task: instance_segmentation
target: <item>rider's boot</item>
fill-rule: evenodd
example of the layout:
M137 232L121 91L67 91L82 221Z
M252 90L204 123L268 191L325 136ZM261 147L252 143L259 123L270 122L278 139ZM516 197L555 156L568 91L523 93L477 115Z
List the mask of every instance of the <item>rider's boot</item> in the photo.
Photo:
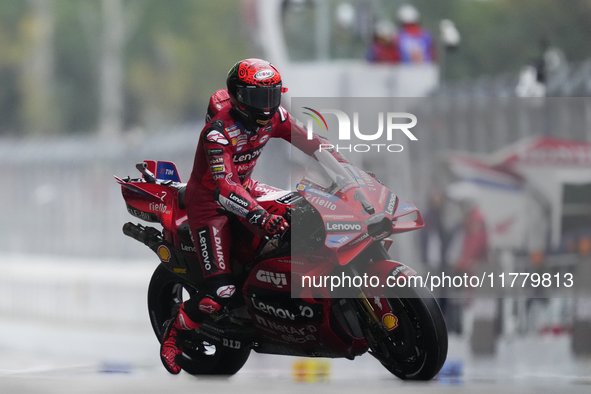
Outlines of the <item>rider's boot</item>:
M172 374L180 374L181 368L177 361L178 357L182 354L182 348L180 342L182 331L197 329L201 326L202 318L192 320L187 314L185 310L185 302L180 307L178 313L164 324L164 334L161 343L161 348L160 352L161 360L165 368ZM203 312L203 316L216 312L221 308L219 304L209 297L202 298L198 305L199 310Z

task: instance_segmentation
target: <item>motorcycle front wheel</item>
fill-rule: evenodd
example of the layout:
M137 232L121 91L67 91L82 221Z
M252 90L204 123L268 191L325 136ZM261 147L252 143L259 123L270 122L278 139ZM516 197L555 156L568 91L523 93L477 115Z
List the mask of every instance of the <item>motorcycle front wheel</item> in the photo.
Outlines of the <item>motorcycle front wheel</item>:
M234 349L214 345L197 337L193 330L182 332L183 350L182 357L177 361L184 371L193 375L232 375L239 371L246 362L250 353L250 349ZM192 296L197 296L199 290L191 283L160 265L153 274L148 288L148 307L151 325L160 343L163 335L163 326L165 321L171 318L172 314L181 303Z
M393 374L403 380L429 380L436 376L442 367L446 359L448 347L448 341L447 330L444 318L438 304L427 288L413 288L414 297L404 298L397 298L391 297L386 299L393 313L398 318L398 326L386 335L373 335L374 341L372 345L373 355Z

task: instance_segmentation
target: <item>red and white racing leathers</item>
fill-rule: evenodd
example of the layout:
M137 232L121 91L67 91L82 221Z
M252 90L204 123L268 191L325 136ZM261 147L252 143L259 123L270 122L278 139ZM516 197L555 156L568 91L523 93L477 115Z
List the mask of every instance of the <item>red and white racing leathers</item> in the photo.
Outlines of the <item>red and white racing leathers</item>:
M251 179L252 172L267 142L272 138L283 138L307 154L311 154L318 149L319 145L329 143L322 137L314 135L312 140L308 140L307 132L302 123L293 119L283 107L279 107L277 112L267 125L259 127L256 132L249 131L233 117L233 111L231 105L224 105L212 118L210 110L209 120L201 132L191 176L187 184L185 205L193 238L210 293L215 298L229 298L235 289L228 287L231 282L231 274L229 255L231 240L231 234L228 216L218 213L220 206L237 215L247 218L251 224L259 225L266 213L254 198L273 190L267 186L257 188L258 182ZM344 161L336 152L335 155L340 161Z

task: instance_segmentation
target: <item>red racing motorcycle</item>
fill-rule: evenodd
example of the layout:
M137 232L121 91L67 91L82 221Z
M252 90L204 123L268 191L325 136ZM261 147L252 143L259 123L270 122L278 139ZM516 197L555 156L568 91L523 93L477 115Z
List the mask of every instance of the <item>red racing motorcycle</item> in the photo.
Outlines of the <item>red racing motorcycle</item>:
M390 235L414 230L425 226L415 205L403 201L368 174L352 165L339 163L329 152L318 151L293 192L271 192L257 199L268 212L284 216L291 224L290 230L281 237L268 239L263 231L229 212L233 224L232 272L240 289L226 308L207 318L200 328L183 333L183 353L179 363L186 372L197 375L207 374L228 375L236 373L246 362L251 352L311 357L354 358L368 351L392 373L403 380L429 380L439 372L446 358L448 342L445 322L437 302L427 288L389 286L417 274L412 269L391 259L387 251L392 243ZM122 232L153 249L161 261L150 282L148 292L148 307L151 323L158 340L162 339L164 323L183 301L204 291L203 273L197 257L204 245L193 243L184 205L185 188L173 163L147 161L136 166L143 176L137 179L117 178L130 214L145 221L162 224L163 230L127 222Z

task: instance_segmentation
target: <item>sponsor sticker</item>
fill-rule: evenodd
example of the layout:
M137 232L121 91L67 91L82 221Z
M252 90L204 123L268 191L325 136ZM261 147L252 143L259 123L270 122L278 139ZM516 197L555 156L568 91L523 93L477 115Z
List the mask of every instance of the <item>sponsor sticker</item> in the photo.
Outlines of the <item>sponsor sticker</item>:
M334 203L330 201L317 196L306 193L305 197L310 203L319 205L320 206L324 207L333 211L337 209L337 205Z
M174 164L170 162L163 162L157 161L157 168L156 172L157 174L157 178L161 180L171 180L176 182L180 182L180 179L177 173L176 168Z
M381 221L385 218L385 214L382 212L372 216L367 219L364 220L364 223L368 225L380 222Z
M303 198L300 193L290 193L276 200L275 201L282 204L290 205Z
M195 247L196 246L191 245L187 245L183 243L180 243L180 249L185 252L194 253L198 252L197 251Z
M222 342L223 346L228 347L234 349L240 349L241 347L241 341L231 339L223 338L222 337Z
M302 320L314 318L316 316L321 317L322 311L318 309L315 312L313 306L302 303L298 305L292 302L287 305L283 305L279 303L265 301L258 299L253 293L251 300L254 309L277 318L292 321Z
M225 269L226 267L224 256L221 243L221 239L218 235L219 231L216 227L212 227L214 237L214 241L215 249L217 260L217 266L221 269Z
M347 235L330 235L332 236L328 236L327 241L328 245L333 246L338 246L342 245L352 238L351 236Z
M255 73L253 77L254 79L259 80L265 80L274 77L275 75L274 71L269 69L265 69L267 70L261 70Z
M319 196L334 202L339 200L339 197L337 197L329 193L310 186L306 186L304 190L308 193L311 193Z
M223 196L220 196L219 199L220 204L226 208L227 210L240 216L244 217L249 213L248 209L247 209L241 205Z
M210 158L209 161L210 165L221 164L225 163L223 157L212 157L214 158Z
M219 144L225 146L229 144L228 140L226 138L220 131L213 129L206 134L206 139L211 142Z
M334 215L330 214L328 215L323 215L323 218L328 219L334 219L338 220L347 219L354 219L354 216L352 215Z
M387 189L384 186L381 191L379 199L379 203L380 205L384 203L384 200L386 196Z
M159 212L163 213L170 214L170 211L166 209L168 208L167 205L166 205L162 203L153 203L153 202L149 204L149 210L153 212Z
M127 211L133 216L146 221L153 222L158 222L158 218L155 214L151 213L144 212L133 208L129 206L128 205Z
M287 285L287 278L285 273L277 273L263 270L259 270L256 274L256 279L261 282L271 284L277 288L281 288L285 285Z
M216 166L210 166L212 173L218 173L225 172L225 166L223 165L218 165Z
M239 130L234 130L236 131L232 131L228 133L228 136L231 138L233 138L239 135L240 135L241 131ZM226 129L226 131L229 131L229 129Z
M260 144L262 144L266 142L270 137L270 135L266 135L262 137L261 138L259 141Z
M251 151L247 151L239 153L233 155L233 162L236 164L242 164L247 163L259 157L262 152L264 146L260 146Z
M281 259L277 262L284 263L300 265L304 265L304 262L303 262L292 260Z
M278 111L280 115L280 119L281 123L285 122L288 118L288 114L287 110L286 110L281 106L280 105Z
M217 272L217 267L215 263L213 252L212 244L209 229L210 228L206 226L197 229L196 232L198 236L198 251L201 257L204 269L206 274L209 274Z
M382 316L382 322L384 326L388 331L392 331L398 327L398 318L390 312L389 312Z
M223 154L223 149L208 149L207 152L208 155L211 156L218 156Z
M228 199L245 208L248 208L251 204L250 202L241 196L233 192L231 192L228 197Z
M347 245L352 246L353 246L365 240L369 237L369 233L367 232L364 233L364 234L352 241Z
M157 252L158 255L162 262L169 262L171 257L171 253L169 249L166 246L162 245L158 247Z
M381 299L379 297L375 296L374 299L374 303L381 311L383 308L383 304L382 306Z
M350 189L358 187L358 185L354 183L349 183L349 184L340 189L340 192L344 194L345 193L349 191Z
M225 285L227 286L222 286L217 289L216 292L217 296L221 298L230 298L234 293L236 289L234 285Z
M231 140L232 141L232 145L234 146L238 145L239 146L246 145L248 141L248 136L244 134L240 135L239 135Z
M211 314L218 310L217 309L216 307L212 305L200 304L199 306L199 310L207 314Z
M378 235L374 236L373 237L374 240L377 241L381 240L387 237L391 233L388 231L384 231Z
M359 232L362 230L362 226L360 222L342 221L326 221L326 228L327 232Z
M386 203L384 207L384 212L389 215L392 216L394 215L394 211L396 206L396 195L395 195L391 192L389 192L388 196L386 199Z

